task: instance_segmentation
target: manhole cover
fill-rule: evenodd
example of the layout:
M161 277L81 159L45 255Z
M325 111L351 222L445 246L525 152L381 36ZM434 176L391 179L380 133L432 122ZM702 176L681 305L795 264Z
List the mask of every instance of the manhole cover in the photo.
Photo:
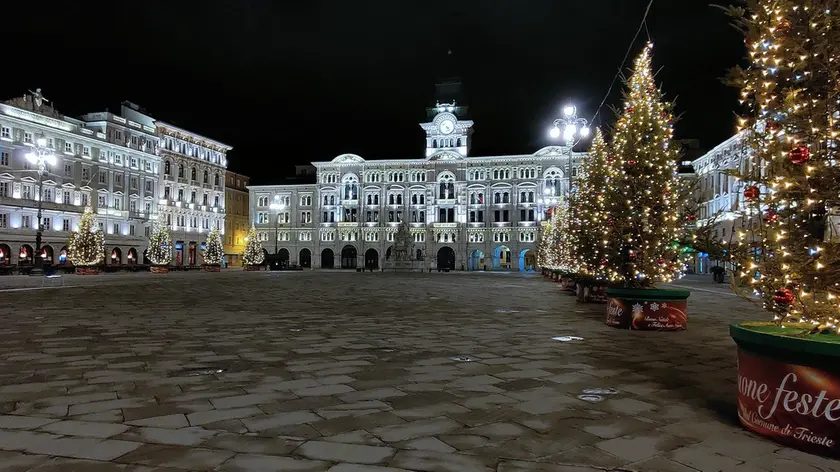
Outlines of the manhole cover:
M600 402L604 400L604 397L603 397L599 395L578 395L577 398L583 401L585 401L591 403L596 403Z
M451 360L459 362L471 362L476 360L476 359L469 356L463 355L461 356L455 356L448 358Z
M226 371L225 369L217 368L209 368L207 369L196 369L170 373L170 377L186 377L197 376L214 375L222 373Z
M590 388L582 390L582 394L601 395L616 395L620 393L619 391L613 388Z
M576 336L559 336L557 337L552 337L552 340L563 342L577 341L581 341L585 339L584 338Z

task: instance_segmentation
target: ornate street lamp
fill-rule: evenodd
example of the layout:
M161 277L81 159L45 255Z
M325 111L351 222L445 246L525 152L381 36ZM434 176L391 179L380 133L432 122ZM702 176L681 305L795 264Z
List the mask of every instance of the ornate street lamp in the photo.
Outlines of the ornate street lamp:
M275 231L274 235L275 243L275 250L274 254L277 255L279 250L278 246L279 228L279 212L285 208L285 204L281 203L279 195L275 195L273 201L268 207L275 212Z
M573 148L577 144L584 138L588 137L590 133L587 120L576 115L577 111L575 105L568 105L564 107L562 117L554 120L553 126L550 131L551 138L556 139L562 136L569 153L569 163L568 168L569 178L569 182L567 194L567 203L571 205L571 194L573 181L572 170Z
M47 163L53 167L56 163L56 159L51 149L47 147L47 140L41 135L32 147L32 151L26 154L25 157L30 163L37 165L39 178L39 192L37 216L37 223L38 225L36 234L35 249L33 256L35 265L33 273L38 273L42 271L43 263L43 259L41 256L42 233L43 229L42 221L43 189L43 176L46 170Z

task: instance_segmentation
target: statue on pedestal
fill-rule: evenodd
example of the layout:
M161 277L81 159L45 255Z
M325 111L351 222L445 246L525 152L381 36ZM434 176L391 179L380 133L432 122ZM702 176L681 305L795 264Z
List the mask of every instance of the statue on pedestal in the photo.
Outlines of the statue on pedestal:
M405 221L401 221L394 238L393 253L393 257L386 264L386 269L395 270L412 270L413 266L412 258L413 244L408 223Z

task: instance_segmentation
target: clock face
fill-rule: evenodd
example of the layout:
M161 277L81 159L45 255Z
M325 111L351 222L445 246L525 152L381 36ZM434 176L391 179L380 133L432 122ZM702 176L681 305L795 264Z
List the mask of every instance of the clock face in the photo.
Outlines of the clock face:
M441 133L445 134L449 134L453 132L455 127L453 121L448 119L443 121L439 124L439 129Z

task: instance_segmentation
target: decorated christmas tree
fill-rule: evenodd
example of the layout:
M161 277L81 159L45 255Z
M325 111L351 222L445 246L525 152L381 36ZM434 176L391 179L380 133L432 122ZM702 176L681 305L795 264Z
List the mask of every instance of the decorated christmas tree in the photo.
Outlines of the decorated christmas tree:
M537 252L537 262L540 267L556 270L571 271L571 255L568 240L568 208L564 202L560 202L558 205L550 209L550 218L543 222Z
M776 322L791 327L798 322L803 331L836 332L839 324L838 301L840 294L840 215L840 170L837 138L840 133L840 10L836 0L750 0L747 9L730 7L729 11L744 34L750 61L747 69L735 68L730 77L741 90L741 102L745 109L740 125L750 150L741 169L744 220L738 233L738 245L732 251L732 259L740 268L734 288L748 298L760 294L763 307L774 314Z
M213 228L209 234L206 243L206 249L204 255L205 263L211 265L220 265L224 257L224 249L218 229Z
M157 265L168 265L172 257L172 248L171 237L163 215L159 215L157 219L153 224L149 239L149 243L147 251L147 255L152 264Z
M554 208L549 210L550 216L547 220L543 221L537 245L537 264L539 267L553 270L558 268L558 264L556 251L557 241L557 232L555 222Z
M633 73L625 83L624 108L620 111L615 128L612 154L607 160L606 194L604 207L606 220L603 224L608 228L607 275L611 280L623 283L626 288L648 288L659 282L670 282L680 273L682 263L679 259L679 243L685 226L679 217L681 207L677 169L678 149L672 145L672 125L671 104L664 102L662 93L656 85L651 65L653 47L649 42L635 61Z
M85 209L80 221L78 230L71 233L69 240L68 257L75 266L84 267L95 266L101 264L104 260L104 236L98 228L94 230L95 224L95 216L92 208L88 205Z
M259 265L263 263L264 259L264 254L261 243L259 241L255 227L252 225L247 236L246 245L243 256L243 261L245 265Z
M571 226L570 231L574 253L575 273L600 279L606 278L606 256L608 232L605 209L608 185L607 164L609 149L600 130L596 128L588 158L583 164L581 170L582 178L578 180L579 186L572 205Z

